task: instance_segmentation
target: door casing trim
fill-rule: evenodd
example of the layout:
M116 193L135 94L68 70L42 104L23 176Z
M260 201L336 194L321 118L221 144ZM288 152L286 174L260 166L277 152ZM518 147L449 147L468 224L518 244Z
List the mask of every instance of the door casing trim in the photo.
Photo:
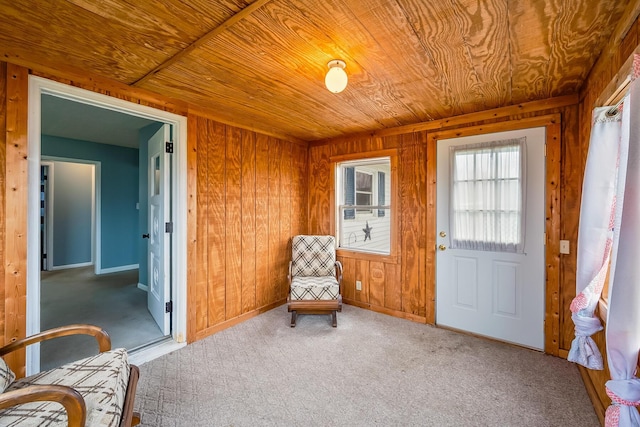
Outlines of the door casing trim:
M57 82L30 74L29 79L28 120L28 158L27 279L27 296L26 331L27 336L40 332L39 212L38 206L39 194L41 143L41 96L45 94L60 97L65 99L169 124L172 126L172 136L174 144L174 167L171 172L172 186L171 206L173 214L174 231L172 242L171 294L174 310L172 314L172 340L167 343L166 352L172 351L179 347L186 345L187 327L187 268L186 264L187 252L187 118L179 115ZM38 372L40 364L40 354L38 344L27 347L26 371L28 375ZM156 353L156 357L164 353L161 349Z

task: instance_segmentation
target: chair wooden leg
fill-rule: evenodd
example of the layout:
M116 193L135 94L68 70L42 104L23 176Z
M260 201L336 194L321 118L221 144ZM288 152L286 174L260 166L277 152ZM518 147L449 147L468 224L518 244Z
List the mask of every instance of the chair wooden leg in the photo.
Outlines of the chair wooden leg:
M294 309L292 312L291 323L290 327L295 327L296 325L297 312Z
M333 327L337 327L337 316L336 311L332 311L331 316L332 314L332 325Z

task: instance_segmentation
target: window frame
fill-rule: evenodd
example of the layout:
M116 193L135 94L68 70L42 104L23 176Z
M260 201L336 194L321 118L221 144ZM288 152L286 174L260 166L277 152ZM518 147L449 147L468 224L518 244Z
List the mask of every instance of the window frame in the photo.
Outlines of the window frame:
M340 212L340 205L337 198L340 193L337 192L336 185L340 180L337 176L341 170L340 163L372 160L379 158L388 158L390 165L389 180L389 195L391 202L389 210L391 218L389 225L390 231L389 253L387 254L365 251L358 249L338 247L337 252L338 257L378 261L392 263L397 263L399 251L398 242L398 236L400 225L399 211L398 207L400 202L398 188L398 149L387 149L368 152L334 156L330 157L331 178L330 187L330 203L331 207L330 224L331 234L335 236L339 245L339 233L338 224ZM375 203L375 189L373 187L373 199ZM363 214L376 216L374 209L371 214ZM371 185L375 187L375 182Z

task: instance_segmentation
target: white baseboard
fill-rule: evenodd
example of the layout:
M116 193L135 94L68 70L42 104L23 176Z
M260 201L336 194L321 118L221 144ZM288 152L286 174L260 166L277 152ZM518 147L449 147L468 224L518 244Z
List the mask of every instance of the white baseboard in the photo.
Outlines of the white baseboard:
M137 287L140 289L146 292L148 292L148 286L141 283L139 283L138 282Z
M130 264L132 265L127 265L100 269L98 273L96 274L105 274L119 272L137 269L139 268L139 264Z
M91 262L86 262L84 263L70 264L66 265L52 266L51 268L52 272L54 270L60 270L77 268L90 266L94 264Z

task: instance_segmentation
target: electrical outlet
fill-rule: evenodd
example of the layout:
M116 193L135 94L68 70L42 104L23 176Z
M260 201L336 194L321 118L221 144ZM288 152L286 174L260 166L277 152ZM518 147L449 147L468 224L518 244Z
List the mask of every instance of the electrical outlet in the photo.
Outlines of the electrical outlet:
M362 285L361 281L358 280L354 283L356 283L356 289L357 291L361 291L362 289Z
M560 253L563 254L569 254L570 252L570 244L569 240L560 240Z

